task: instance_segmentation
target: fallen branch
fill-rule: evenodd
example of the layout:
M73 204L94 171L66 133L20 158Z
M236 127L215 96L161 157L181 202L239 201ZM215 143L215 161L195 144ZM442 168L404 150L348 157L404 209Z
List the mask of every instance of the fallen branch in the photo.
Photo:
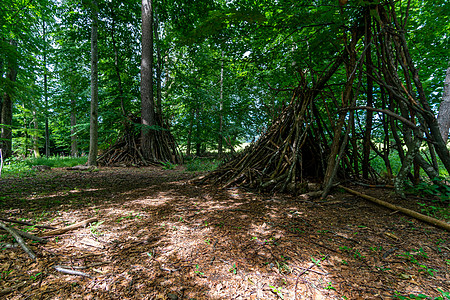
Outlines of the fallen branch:
M14 230L8 227L4 224L0 222L0 227L1 227L7 231L15 238L18 243L27 254L34 260L36 260L36 256L31 249L30 250L24 241L18 233Z
M46 236L50 236L59 235L72 230L77 229L81 227L85 226L90 223L95 222L98 220L96 217L94 217L72 225L62 228L61 228L46 232L45 233Z
M23 225L32 226L36 227L37 228L53 229L57 229L55 227L42 225L36 225L28 222L11 219L0 217L0 220L11 223L15 223Z
M43 243L47 243L47 240L44 239L20 230L12 228L9 228L18 234L19 235L25 238L39 242Z
M343 189L353 194L375 203L396 211L399 211L407 215L417 219L433 225L440 228L450 231L450 224L428 216L419 213L405 208L394 205L385 201L380 200L376 198L360 193L356 191L340 185L338 187Z
M92 276L83 272L74 270L67 269L60 266L54 266L54 267L56 271L71 275L81 276L90 278L94 278Z

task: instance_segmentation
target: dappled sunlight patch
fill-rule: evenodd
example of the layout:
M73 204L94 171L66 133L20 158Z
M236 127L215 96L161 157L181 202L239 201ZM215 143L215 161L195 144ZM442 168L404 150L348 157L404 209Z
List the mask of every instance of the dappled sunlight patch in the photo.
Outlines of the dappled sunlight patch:
M132 298L137 299L169 299L175 295L180 299L338 299L365 299L392 298L395 290L404 294L424 289L432 296L440 296L430 286L449 290L448 268L442 258L449 244L442 232L414 221L414 229L401 216L378 213L380 209L343 196L338 204L309 203L281 195L256 194L237 189L221 190L214 187L199 187L177 182L160 182L163 175L151 180L149 173L142 173L146 181L138 185L135 178L128 178L129 171L120 169L120 186L112 175L103 174L101 184L110 187L107 194L100 189L78 206L69 202L61 209L28 211L28 219L59 227L63 227L96 216L98 221L59 236L51 237L46 245L30 244L39 256L39 263L30 268L30 262L20 249L0 251L0 259L7 264L0 264L0 273L11 264L14 274L0 281L0 289L14 284L16 280L29 281L29 289L23 288L11 295L13 300L33 295L57 299L71 299L74 295L84 299ZM54 270L53 265L63 265L88 274L91 278L60 273ZM409 259L414 258L427 267L440 270L432 277ZM25 216L23 209L7 209L3 213L16 218ZM76 181L68 190L78 190L84 184ZM376 213L368 218L366 205ZM31 279L39 273L44 274L42 279ZM419 248L426 252L428 258L423 257ZM89 183L93 189L102 187ZM128 192L123 186L132 186ZM396 239L384 232L395 234ZM442 252L434 251L439 246Z

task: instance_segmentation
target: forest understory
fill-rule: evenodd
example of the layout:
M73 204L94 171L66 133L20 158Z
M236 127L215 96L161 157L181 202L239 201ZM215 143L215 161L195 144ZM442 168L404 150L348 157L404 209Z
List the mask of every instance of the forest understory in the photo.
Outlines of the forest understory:
M34 262L20 247L5 248L14 241L5 231L0 231L0 241L3 245L0 252L0 298L5 299L382 299L445 299L450 291L450 236L448 232L336 189L325 200L282 194L265 194L241 188L193 184L189 179L201 174L186 171L178 165L175 170L164 170L158 167L132 168L101 168L96 172L55 169L38 173L35 177L0 179L0 217L60 228L94 218L94 223L60 234L48 236L46 244L26 241L38 258ZM417 197L397 198L392 190L364 188L348 185L353 189L409 209L420 211ZM1 221L7 225L45 238L52 231ZM75 271L75 275L64 273L61 269Z

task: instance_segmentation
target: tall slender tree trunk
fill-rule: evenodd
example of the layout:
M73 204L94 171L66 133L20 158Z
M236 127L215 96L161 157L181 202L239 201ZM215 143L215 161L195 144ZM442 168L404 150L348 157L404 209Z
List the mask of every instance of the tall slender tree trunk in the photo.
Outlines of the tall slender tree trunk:
M154 145L152 137L154 131L149 127L156 125L155 120L155 115L153 91L153 78L152 74L153 70L153 32L152 28L153 24L152 17L152 0L142 0L141 15L142 13L142 41L141 74L141 120L142 124L141 137L141 149L145 160L154 160L155 156L152 153L152 149Z
M45 113L45 144L44 148L45 152L45 156L48 158L50 155L50 143L49 130L48 109L48 81L47 75L48 77L47 70L47 53L46 32L46 22L44 22L43 25L43 33L44 47L43 51L44 77L44 91Z
M196 109L196 139L195 137L196 154L197 156L201 156L201 145L200 128L200 109L198 106Z
M221 70L220 75L220 82L219 111L219 126L218 147L218 152L219 158L223 156L223 70L224 72L223 64L224 64L223 60L224 56L224 52L222 52Z
M71 156L74 157L78 157L78 145L76 129L75 129L77 124L76 113L76 109L75 96L71 91L70 95L71 111L70 123L71 121Z
M35 109L33 109L33 122L34 128L32 136L33 142L33 149L34 155L37 159L38 158L40 157L39 146L39 137L38 132L39 128L38 127L38 123Z
M367 81L367 106L372 108L373 104L373 82L372 75L373 71L372 68L371 43L371 30L370 26L371 22L370 14L367 12L366 19L366 36L365 40L366 50ZM364 135L363 146L362 176L364 180L369 178L369 169L370 149L371 136L373 120L373 112L370 110L366 110L366 119Z
M123 116L127 115L126 114L124 103L124 95L121 77L119 65L119 54L115 37L115 27L114 12L111 12L113 16L112 26L111 31L111 37L114 54L114 66L118 83L118 86L117 86L119 94L120 105L121 111Z
M98 9L97 4L95 0L92 0L92 14L91 37L91 102L90 125L90 139L88 161L89 166L97 166L98 144Z
M1 135L0 148L2 148L3 158L9 158L12 154L12 129L13 103L13 98L14 90L13 85L17 78L17 67L15 61L8 61L8 72L6 76L8 81L8 86L7 90L3 95L2 107L1 114L0 124L2 124L1 131ZM17 46L17 42L11 39L10 44L15 47Z
M448 139L448 135L450 127L450 67L448 67L446 72L446 76L444 82L444 87L441 105L440 106L438 117L438 121L440 132L445 143Z
M159 22L158 16L156 12L156 6L155 8L155 15L154 34L156 41L156 53L157 57L156 74L156 78L157 82L156 87L156 113L157 123L161 126L163 126L162 115L162 77L161 79L162 73L162 67L161 48L159 34L158 30Z
M191 118L190 120L188 133L187 138L186 155L188 157L192 156L191 155L191 146L193 127L195 115L195 113L194 109L191 109Z

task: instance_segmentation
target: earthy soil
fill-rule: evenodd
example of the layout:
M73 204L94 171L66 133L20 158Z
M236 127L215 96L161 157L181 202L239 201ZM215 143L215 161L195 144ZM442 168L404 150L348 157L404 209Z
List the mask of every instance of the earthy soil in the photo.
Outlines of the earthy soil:
M418 299L408 295L427 295L431 300L450 292L450 233L338 190L325 200L276 194L264 194L239 188L222 189L218 186L200 186L187 181L198 174L186 172L181 166L171 171L153 168L102 168L96 172L54 169L40 173L34 177L18 179L0 179L0 217L26 221L60 228L96 216L99 222L49 238L47 244L26 241L38 257L35 262L20 248L0 248L0 299L379 299ZM395 204L420 211L415 198L399 201L390 190L360 188L359 190ZM49 231L7 222L2 223L43 237ZM54 266L62 266L89 276L71 275L56 270ZM0 242L12 245L13 239L4 231L0 231Z

